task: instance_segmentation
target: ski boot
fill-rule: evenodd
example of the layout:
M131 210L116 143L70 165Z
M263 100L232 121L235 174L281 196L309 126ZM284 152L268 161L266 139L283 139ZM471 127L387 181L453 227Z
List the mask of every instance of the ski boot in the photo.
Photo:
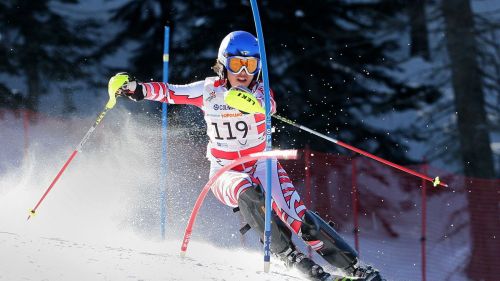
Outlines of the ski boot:
M355 265L343 271L347 272L350 275L356 277L362 278L362 280L369 281L385 281L377 270L371 266L365 266Z
M376 279L367 279L366 276L359 275L345 276L332 275L324 271L322 267L317 264L312 260L304 255L303 253L299 252L292 247L283 252L277 255L280 259L284 261L287 267L293 267L297 268L300 272L306 275L310 280L319 281L372 281Z
M294 247L291 247L281 253L277 254L280 259L285 262L285 265L290 268L293 267L298 269L301 273L305 274L308 278L312 280L325 281L331 281L335 280L330 274L324 271L322 267L317 264L312 260L302 253L301 253L294 249Z
M320 247L315 248L315 251L323 257L327 262L336 267L343 270L348 275L361 278L367 281L382 281L384 280L378 271L370 266L364 267L359 264L357 252L348 245L345 241L334 229L331 223L327 223L317 214L309 210L304 214L303 222L301 227L302 239L307 242L310 241L321 241Z
M277 256L283 261L287 267L294 267L307 276L312 280L319 281L333 281L329 273L325 272L322 267L316 264L315 262L296 250L292 242L292 235L291 231L279 217L272 211L271 230L271 236L272 240L271 247L271 252ZM259 187L255 188L249 188L241 193L238 200L238 209L242 214L247 224L239 231L243 234L247 232L250 228L254 228L258 233L263 234L265 227L265 203L263 193ZM263 241L261 235L261 242Z

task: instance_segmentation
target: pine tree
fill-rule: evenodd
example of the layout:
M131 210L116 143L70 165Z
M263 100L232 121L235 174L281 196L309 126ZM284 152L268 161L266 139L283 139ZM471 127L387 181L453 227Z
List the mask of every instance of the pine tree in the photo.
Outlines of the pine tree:
M129 61L130 68L129 72L136 73L140 78L147 79L160 79L162 68L161 59L163 54L164 26L169 25L172 30L176 29L172 24L171 18L173 13L172 6L172 1L146 0L148 1L136 1L128 2L110 12L112 13L110 21L114 23L119 23L122 28L118 33L102 46L99 55L104 56L113 54L120 50L117 46L123 47L130 42L136 43Z
M90 32L97 25L94 21L78 19L56 10L65 5L78 5L78 0L57 0L21 1L11 0L3 3L0 15L5 30L2 47L8 51L6 57L0 57L7 73L25 79L27 88L27 108L34 110L38 110L41 95L51 88L49 83L57 83L57 81L80 80L86 78L88 73L85 72L86 61L85 56L96 42L94 33Z
M390 16L403 10L404 6L396 1L373 1L368 3L352 1L319 2L312 5L299 1L292 1L285 6L271 1L264 10L268 14L267 29L277 31L268 37L269 53L271 64L272 81L278 81L273 85L281 103L285 106L280 109L287 115L320 131L336 136L340 139L393 161L401 163L411 163L406 154L407 147L402 144L400 132L405 126L393 131L375 127L364 119L369 115L384 121L384 115L418 109L433 103L440 95L431 85L410 85L398 79L398 61L389 55L400 48L397 38L383 33L394 32L387 27L396 19ZM345 151L329 145L330 149L325 149L325 143L314 141L311 145L315 150ZM299 135L285 138L296 139L299 147L309 140L309 136Z
M407 6L411 31L410 30L411 42L411 48L410 52L411 56L420 56L427 60L431 59L430 58L430 53L428 39L427 19L426 12L426 0L417 0L413 1L408 1Z
M444 0L441 6L445 22L446 44L451 63L451 69L456 111L458 116L457 122L461 153L465 174L468 178L496 179L489 134L482 77L478 60L479 55L475 32L473 15L469 0L452 1ZM468 275L474 280L496 280L497 276L497 269L500 265L497 256L500 251L500 240L495 238L500 228L500 209L497 200L490 200L499 197L496 189L484 187L476 183L467 193L469 210L472 247L471 257L467 270Z

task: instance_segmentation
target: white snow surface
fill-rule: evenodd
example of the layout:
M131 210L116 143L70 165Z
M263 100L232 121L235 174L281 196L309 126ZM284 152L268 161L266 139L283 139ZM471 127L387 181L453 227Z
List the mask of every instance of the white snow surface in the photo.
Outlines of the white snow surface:
M23 233L0 232L0 265L0 280L303 280L296 272L287 274L282 266L273 266L271 272L266 275L262 270L262 259L257 252L249 253L242 250L231 250L218 248L205 243L199 243L193 241L191 250L185 259L178 256L180 241L176 240L170 240L166 242L152 242L130 237L125 239L126 233L116 233L117 239L112 242L108 241L104 243L98 240L88 242L72 240L67 240L57 237L45 237Z
M170 189L166 240L160 239L158 192L159 171L156 167L161 151L155 146L161 142L153 120L142 120L118 109L110 112L69 166L38 209L37 215L26 221L29 213L92 123L95 117L67 120L50 118L40 120L29 127L29 152L24 156L22 120L6 113L0 121L1 131L0 145L0 280L10 281L25 280L304 280L298 272L288 270L278 262L273 263L269 274L263 272L263 257L258 241L243 243L238 232L240 222L230 209L215 201L212 195L208 196L199 214L185 259L179 257L182 235L190 212L202 186L207 180L207 167L182 169L186 161L203 157L204 147L195 147L200 155L192 154L185 146L179 151L174 150L178 139L187 138L173 128L169 136L179 135L171 140L169 154L178 161L171 162L169 184ZM246 235L246 241L252 240L252 235ZM191 181L192 188L185 183Z

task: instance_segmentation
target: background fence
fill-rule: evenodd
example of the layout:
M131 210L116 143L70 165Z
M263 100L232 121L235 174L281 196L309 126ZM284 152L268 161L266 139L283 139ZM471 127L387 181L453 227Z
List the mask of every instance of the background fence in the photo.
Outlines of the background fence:
M408 168L427 174L432 177L439 176L450 188L433 187L432 184L362 156L348 157L341 155L316 152L305 149L302 161L288 162L284 164L307 206L318 212L325 218L334 222L337 230L345 237L350 239L362 258L367 255L370 261L380 260L379 267L389 269L396 280L467 280L464 274L471 255L471 241L470 210L487 213L491 212L483 206L500 203L500 180L471 179L449 173L425 164ZM492 201L472 206L468 205L468 196L482 189L495 189L497 196L485 199ZM470 270L481 273L487 268L495 265L493 258ZM499 239L482 235L481 230L476 229L474 235L483 239L489 239L498 245ZM478 224L489 225L488 219L485 215ZM487 245L476 245L485 254ZM495 276L480 280L498 280ZM500 229L496 229L493 233L500 233ZM389 259L391 264L385 264Z

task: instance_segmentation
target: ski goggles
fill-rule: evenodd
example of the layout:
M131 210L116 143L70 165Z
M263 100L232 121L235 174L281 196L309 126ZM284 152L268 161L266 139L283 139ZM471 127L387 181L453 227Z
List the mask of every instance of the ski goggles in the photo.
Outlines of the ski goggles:
M226 66L227 70L233 74L239 74L244 69L247 74L249 75L253 75L257 73L259 71L260 67L260 60L257 58L253 57L231 56L227 58L226 62Z

